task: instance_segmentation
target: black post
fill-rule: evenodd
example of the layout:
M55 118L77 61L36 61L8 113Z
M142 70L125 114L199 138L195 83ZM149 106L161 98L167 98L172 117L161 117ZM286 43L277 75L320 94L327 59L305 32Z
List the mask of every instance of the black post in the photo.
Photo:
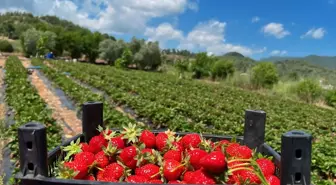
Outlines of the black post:
M98 129L97 131L98 126L103 126L103 103L99 102L87 102L82 105L82 112L83 110L82 117L82 127L83 133L85 137L85 141L88 142L89 142L91 138L99 134Z
M257 152L261 150L261 145L264 144L265 134L265 130L266 114L264 111L258 110L246 110L245 113L244 137L244 144L248 146L249 148L253 149L257 148Z
M48 172L47 157L48 153L47 148L47 144L46 127L40 123L34 122L30 122L18 128L19 149L20 155L20 168L23 176L28 175L32 175L36 176L37 175L48 176Z
M297 131L293 130L282 135L281 154L281 164L280 175L281 185L285 185L289 184L294 185L310 185L311 181L311 163L312 141L312 137L311 135L301 131Z

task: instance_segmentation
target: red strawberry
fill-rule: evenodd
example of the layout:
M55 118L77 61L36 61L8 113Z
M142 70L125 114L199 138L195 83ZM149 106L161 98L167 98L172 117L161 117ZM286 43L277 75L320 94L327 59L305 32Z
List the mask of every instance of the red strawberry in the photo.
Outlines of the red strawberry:
M96 154L95 155L95 160L97 164L97 167L101 168L105 168L110 162L109 157L105 155L105 152L103 151L101 151Z
M260 184L261 182L257 175L253 172L249 170L243 170L239 171L238 175L241 180L245 182L248 180L249 180L249 183L252 184ZM252 167L251 169L253 169Z
M113 146L117 147L117 149L121 149L125 148L125 143L121 136L117 137L115 137L110 139L111 142Z
M107 146L107 142L103 136L99 135L97 136L92 137L92 138L89 143L90 150L95 154L102 150L103 145L105 147Z
M194 172L190 171L186 171L188 172L185 172L183 177L183 181L185 181L185 182L190 184L192 181L192 177L193 179Z
M117 163L113 163L105 167L102 173L102 176L105 177L110 177L118 181L124 174L125 176L125 171L124 167L121 166L121 165Z
M170 181L169 180L168 184L186 184L184 181L174 180Z
M153 152L153 150L149 148L144 148L146 149L141 150L141 153L145 154L143 153L148 153L152 154Z
M232 184L239 183L239 177L238 179L239 172L242 170L236 170L238 171L233 171L231 175L229 175L229 178L227 182L225 183L229 184ZM245 165L244 162L238 161L233 161L235 162L230 162L227 164L228 168L230 171L238 168L245 167L246 167L246 163ZM248 163L247 165L249 165Z
M104 176L98 180L96 181L107 182L119 182L117 180L109 176Z
M190 184L216 184L216 182L214 178L202 168L198 170L193 173L192 178Z
M125 181L125 182L130 183L145 183L147 181L146 177L136 175L132 175L128 177L127 177Z
M89 175L85 177L84 176L83 180L88 180L95 181L95 177L93 175Z
M225 157L223 153L219 151L215 151L208 154L202 158L201 157L200 163L203 168L212 173L216 173L217 174L223 172L226 166L226 164Z
M148 180L156 179L159 179L160 177L160 168L157 166L153 164L147 164L141 167L136 169L135 171L135 175L142 176L146 177Z
M279 178L273 175L269 175L271 176L267 176L266 179L270 185L280 185L280 181Z
M239 146L236 151L236 155L233 155L237 158L246 159L250 159L252 156L252 150L246 146Z
M275 172L275 166L271 160L263 158L259 158L261 159L257 159L256 161L258 164L264 175L265 176L270 176L274 174Z
M66 178L81 179L82 179L87 176L88 172L88 165L84 163L78 162L72 161L74 162L68 162L64 163L65 168L72 170L74 171L72 172L76 172L71 174L69 178L69 176Z
M160 151L161 151L165 148L168 137L168 136L167 134L162 132L163 133L159 133L156 137L156 148Z
M104 174L104 170L98 170L97 175L96 174L97 181L101 181L102 178L103 180Z
M166 152L163 157L165 161L166 160L169 159L173 159L179 162L183 161L182 160L182 155L180 151L172 150L170 150Z
M190 157L190 162L191 166L195 169L193 170L197 170L201 168L201 166L200 162L201 158L202 158L207 155L207 152L203 150L197 149L193 149L189 151L188 150L188 154Z
M228 145L230 142L227 140L223 140L219 141L216 145L215 143L216 149L214 150L218 151L222 151L222 146Z
M80 143L81 149L83 152L92 152L91 149L87 143Z
M152 184L163 184L163 182L159 179L155 179L147 181L147 183Z
M164 177L169 181L174 180L180 179L179 178L185 169L183 165L181 165L181 163L175 160L169 159L167 160L165 160L163 166L163 173Z
M182 152L183 152L184 148L182 142L175 141L172 143L173 147L175 147L176 150Z
M189 149L192 147L193 148L197 148L201 142L201 138L198 134L194 134L194 133L192 134L188 134L182 137L181 141L184 147L184 148Z
M139 138L139 140L140 142L145 144L146 148L154 148L156 145L156 138L154 134L150 131L146 130L144 130L141 134Z
M228 147L226 148L226 152L229 156L233 157L236 156L238 148L240 145L237 143L230 143Z
M82 152L77 154L76 154L74 158L74 161L80 163L84 164L88 166L92 165L94 163L95 159L95 155L93 153L89 152Z
M119 156L120 159L123 164L132 169L135 169L136 167L136 163L138 162L134 159L137 154L136 147L132 146L130 146L125 148L121 151L121 152Z

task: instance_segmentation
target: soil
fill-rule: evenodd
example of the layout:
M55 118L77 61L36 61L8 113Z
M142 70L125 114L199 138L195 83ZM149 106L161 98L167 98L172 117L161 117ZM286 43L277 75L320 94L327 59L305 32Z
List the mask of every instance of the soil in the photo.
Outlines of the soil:
M4 162L4 158L3 153L6 143L6 142L4 139L4 130L5 125L3 121L5 120L5 115L6 109L5 111L5 106L4 102L0 101L0 185L3 185L4 179L3 172L4 174L3 168ZM5 60L4 58L0 58L0 88L2 88L4 81L4 74L2 69L3 69L5 64ZM0 91L0 98L3 99L4 95L2 91Z
M66 138L70 138L82 132L82 125L81 120L77 118L77 115L75 111L71 110L66 107L62 105L61 98L54 94L54 92L50 89L48 87L46 83L40 78L39 78L38 74L34 71L31 75L31 81L32 85L34 85L38 92L40 96L47 104L52 110L53 112L53 118L57 120L58 123L62 126L65 139ZM23 64L26 68L30 66L32 65L28 59L20 58Z

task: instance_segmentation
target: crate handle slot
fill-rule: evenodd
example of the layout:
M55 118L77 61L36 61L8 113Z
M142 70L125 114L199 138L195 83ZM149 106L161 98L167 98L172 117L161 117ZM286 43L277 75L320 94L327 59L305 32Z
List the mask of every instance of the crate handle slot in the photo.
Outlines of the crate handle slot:
M257 148L257 151L261 151L263 149L261 148L265 141L265 130L266 118L266 114L264 111L260 110L246 110L245 113L244 137L244 144L250 148L254 149Z
M87 102L83 104L82 105L82 129L84 136L86 142L88 142L92 139L91 138L99 134L98 129L97 131L98 126L102 126L103 128L103 103L99 102Z

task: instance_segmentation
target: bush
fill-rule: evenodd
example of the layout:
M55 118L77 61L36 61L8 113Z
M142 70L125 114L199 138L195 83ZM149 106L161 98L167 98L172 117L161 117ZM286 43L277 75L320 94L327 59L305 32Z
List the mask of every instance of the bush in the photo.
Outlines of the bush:
M197 54L196 57L195 61L193 61L191 68L191 69L193 73L192 77L198 79L203 78L201 77L206 77L210 75L211 68L210 68L214 61L214 58L212 57L207 56L207 53L203 52Z
M274 84L275 84L278 82L279 78L277 70L274 64L269 62L261 62L252 68L252 83L258 88L262 87L267 88L272 88Z
M231 76L234 72L235 71L234 67L233 62L229 61L217 61L212 65L211 72L211 76L214 81L217 78L225 79L229 76Z
M336 108L336 90L330 90L326 95L325 99L328 105Z
M115 62L115 66L118 68L128 68L128 67L132 62L132 58L133 58L131 50L129 48L125 48L125 49L122 54L122 57L116 60Z
M321 97L323 90L319 83L319 82L316 81L311 79L306 79L298 83L296 87L294 87L294 89L298 97L302 100L308 103L312 103L316 101L317 99Z
M14 51L14 49L11 43L6 40L0 40L0 52L10 52L10 53Z

